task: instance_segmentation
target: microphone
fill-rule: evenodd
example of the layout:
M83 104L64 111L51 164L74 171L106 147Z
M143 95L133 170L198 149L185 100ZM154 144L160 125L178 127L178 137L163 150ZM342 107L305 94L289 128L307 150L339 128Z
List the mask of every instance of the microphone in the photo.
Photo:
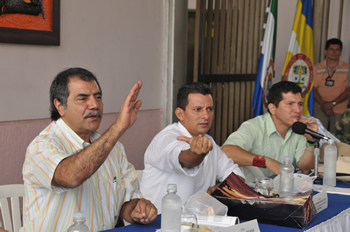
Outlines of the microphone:
M327 140L331 139L323 135L311 130L307 128L306 124L305 124L301 122L297 121L292 126L292 130L294 133L302 135L306 133L312 136L312 137L320 140L321 139Z

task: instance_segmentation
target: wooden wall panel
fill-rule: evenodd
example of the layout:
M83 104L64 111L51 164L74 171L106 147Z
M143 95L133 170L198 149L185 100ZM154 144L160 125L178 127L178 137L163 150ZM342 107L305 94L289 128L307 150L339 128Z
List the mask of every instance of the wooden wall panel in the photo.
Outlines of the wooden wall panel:
M235 0L233 1L233 5L232 30L231 46L230 67L230 73L236 73L236 62L237 46L238 40L237 42L238 26L238 12L239 0Z
M213 8L213 0L209 0L208 3L208 8L206 18L207 16L207 20L205 23L203 22L204 25L206 25L205 40L205 44L204 53L205 56L203 60L205 61L204 64L204 73L206 74L210 74L210 69L211 65L210 62L212 54L211 52L212 44L212 32Z
M260 54L260 34L263 23L260 23L261 15L261 10L263 3L259 0L197 0L201 2L200 6L207 5L204 22L200 22L204 25L204 32L202 38L203 50L201 59L202 61L198 80L209 84L213 92L213 97L215 112L215 118L209 133L220 146L225 141L229 134L236 130L242 122L252 117L253 113L251 105L258 59ZM252 74L246 80L244 74ZM241 75L238 79L234 77ZM224 79L215 78L219 76ZM208 77L210 81L206 80Z
M199 63L199 70L203 70L198 75L198 80L206 83L210 85L213 91L213 98L215 106L215 118L210 133L219 145L223 143L229 134L238 129L241 123L253 117L254 111L252 107L252 103L255 84L255 78L258 66L258 61L261 51L261 43L263 39L264 31L263 25L267 20L266 7L271 1L271 0L197 0L197 5L206 12L201 14L205 16L202 22L204 34L200 40L203 45L203 51L200 52L202 63ZM323 58L321 54L323 53L325 42L328 38L328 26L330 6L331 0L313 0L314 14L313 18L314 50L315 64L319 63ZM338 16L339 22L337 32L340 38L341 31L344 0L340 0Z

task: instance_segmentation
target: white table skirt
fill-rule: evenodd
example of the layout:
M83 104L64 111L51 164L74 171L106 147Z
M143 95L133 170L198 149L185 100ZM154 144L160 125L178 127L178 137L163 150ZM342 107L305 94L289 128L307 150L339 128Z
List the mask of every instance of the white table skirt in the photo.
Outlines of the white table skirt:
M304 232L350 232L350 208L348 208L332 218L326 221L321 223L306 231Z

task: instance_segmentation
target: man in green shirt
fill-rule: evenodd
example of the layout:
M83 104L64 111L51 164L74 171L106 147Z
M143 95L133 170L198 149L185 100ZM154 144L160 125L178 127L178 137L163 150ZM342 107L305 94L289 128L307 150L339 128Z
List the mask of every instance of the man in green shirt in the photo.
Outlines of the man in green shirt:
M230 135L222 147L222 149L230 159L242 167L248 183L254 181L254 176L247 169L241 166L253 166L259 167L265 176L271 176L275 174L279 174L279 168L284 156L290 156L294 166L299 168L304 173L308 173L314 166L314 139L309 135L299 135L293 132L291 128L294 122L299 121L305 123L310 130L318 131L317 121L313 120L302 118L303 106L301 93L301 89L297 84L287 81L283 81L273 85L269 91L268 100L268 113L258 116L243 123L238 130Z

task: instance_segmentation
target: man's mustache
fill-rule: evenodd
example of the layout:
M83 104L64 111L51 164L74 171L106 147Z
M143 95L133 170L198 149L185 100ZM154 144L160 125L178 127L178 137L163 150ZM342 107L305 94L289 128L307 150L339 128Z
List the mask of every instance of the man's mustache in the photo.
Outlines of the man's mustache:
M99 118L101 118L102 114L99 110L94 110L92 111L88 113L86 113L88 114L84 116L84 120L85 119L92 116L93 115L98 115Z

